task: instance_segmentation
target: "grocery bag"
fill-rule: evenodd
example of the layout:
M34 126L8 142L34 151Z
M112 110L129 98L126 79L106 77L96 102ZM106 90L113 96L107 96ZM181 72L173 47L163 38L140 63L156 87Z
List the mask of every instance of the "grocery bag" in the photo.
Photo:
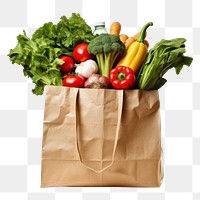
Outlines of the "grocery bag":
M41 187L54 187L77 186L82 187L86 186L129 187L160 187L163 177L161 138L160 105L159 100L159 95L157 90L148 91L138 90L91 89L81 88L71 88L59 86L46 86L43 133L41 173Z

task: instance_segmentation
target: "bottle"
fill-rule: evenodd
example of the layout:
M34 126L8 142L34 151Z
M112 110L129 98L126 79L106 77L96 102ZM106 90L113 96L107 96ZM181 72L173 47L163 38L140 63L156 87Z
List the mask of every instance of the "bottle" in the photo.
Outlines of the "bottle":
M94 25L94 32L93 33L94 35L103 33L107 33L107 31L105 27L105 22L96 22Z

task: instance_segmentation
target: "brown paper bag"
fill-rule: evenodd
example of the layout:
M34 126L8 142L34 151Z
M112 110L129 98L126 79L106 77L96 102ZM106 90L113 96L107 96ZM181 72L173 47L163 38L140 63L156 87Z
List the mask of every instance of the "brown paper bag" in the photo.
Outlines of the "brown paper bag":
M42 153L42 176L41 187L58 186L102 186L151 187L159 187L163 176L161 154L160 116L158 91L125 90L99 89L84 89L50 86L46 86L46 93L44 119L44 127Z

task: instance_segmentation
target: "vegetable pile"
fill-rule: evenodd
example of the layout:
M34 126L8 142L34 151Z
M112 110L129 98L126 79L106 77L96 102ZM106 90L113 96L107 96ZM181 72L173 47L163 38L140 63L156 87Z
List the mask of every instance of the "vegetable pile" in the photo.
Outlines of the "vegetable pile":
M35 31L31 37L28 37L25 31L16 37L18 42L15 48L10 50L8 55L12 63L21 64L25 76L30 77L35 84L35 88L32 90L35 95L42 95L46 85L53 85L71 87L87 88L124 89L158 90L168 81L163 77L170 68L175 68L177 74L179 74L184 65L190 66L192 62L192 58L183 54L186 52L185 46L186 38L176 38L169 40L163 39L155 45L152 49L148 50L149 43L146 39L147 33L147 29L154 24L151 21L142 27L141 31L133 36L129 36L125 34L120 34L121 30L121 25L118 21L111 24L109 33L103 33L99 35L94 35L91 28L79 14L73 13L69 18L62 16L57 24L50 22L46 23Z
M11 49L8 55L12 63L16 63L23 66L24 75L30 77L35 84L35 88L33 89L33 93L39 95L43 94L45 84L46 85L62 85L62 75L58 66L68 62L66 62L58 58L62 55L66 55L71 56L75 47L81 43L88 43L95 37L92 33L92 29L88 26L82 17L78 14L73 13L71 17L68 20L64 15L56 25L51 22L46 23L41 27L35 31L31 38L28 37L25 31L21 36L21 34L17 36L18 44L14 49Z

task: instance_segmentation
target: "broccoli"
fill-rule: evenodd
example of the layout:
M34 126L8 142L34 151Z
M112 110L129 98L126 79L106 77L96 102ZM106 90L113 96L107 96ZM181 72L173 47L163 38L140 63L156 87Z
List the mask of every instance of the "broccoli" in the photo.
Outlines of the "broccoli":
M126 50L125 46L121 41L118 36L112 34L102 33L90 41L88 48L88 52L95 55L96 57L99 68L99 69L98 73L103 76L109 77L109 74L115 63L120 59L125 56L126 52Z

